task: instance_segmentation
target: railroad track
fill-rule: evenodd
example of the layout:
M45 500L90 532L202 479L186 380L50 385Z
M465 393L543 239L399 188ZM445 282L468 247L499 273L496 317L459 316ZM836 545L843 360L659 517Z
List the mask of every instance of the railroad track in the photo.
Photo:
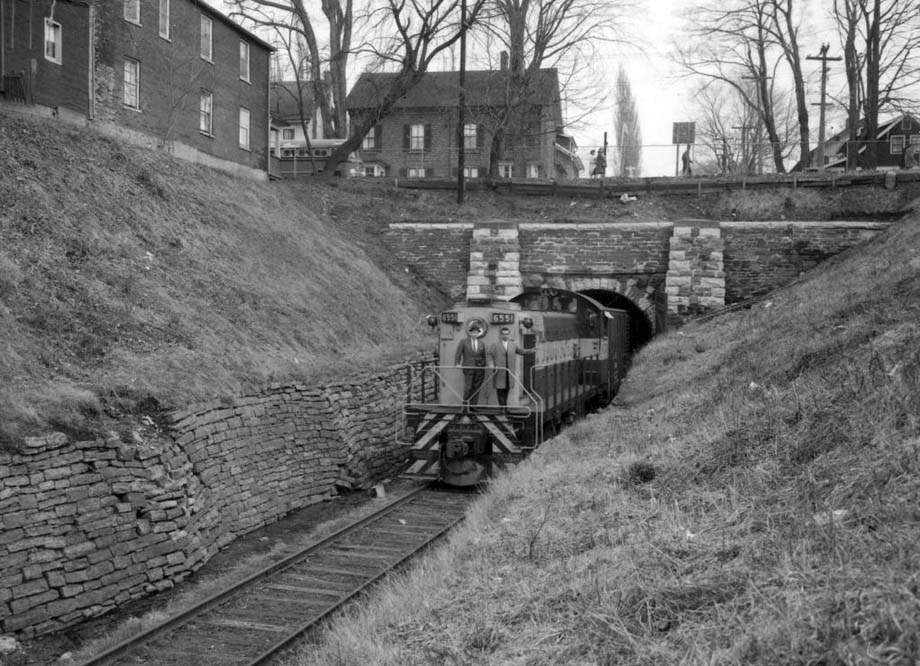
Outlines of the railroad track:
M122 666L142 664L149 666L253 666L267 663L270 658L375 582L412 557L461 521L471 494L424 486L362 519L210 597L198 605L84 662L80 666Z

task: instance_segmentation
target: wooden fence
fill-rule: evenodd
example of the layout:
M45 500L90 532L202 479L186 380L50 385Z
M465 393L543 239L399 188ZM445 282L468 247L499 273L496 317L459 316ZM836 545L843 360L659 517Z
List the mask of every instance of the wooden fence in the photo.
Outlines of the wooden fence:
M678 178L669 177L620 179L607 178L554 181L531 179L522 180L498 179L488 182L483 179L470 179L466 184L466 191L492 191L518 195L591 198L617 198L656 193L700 195L725 191L787 188L829 188L859 186L879 186L893 189L901 184L920 182L920 170L845 172L812 172L742 177L700 177ZM396 179L396 187L409 189L456 190L457 179Z

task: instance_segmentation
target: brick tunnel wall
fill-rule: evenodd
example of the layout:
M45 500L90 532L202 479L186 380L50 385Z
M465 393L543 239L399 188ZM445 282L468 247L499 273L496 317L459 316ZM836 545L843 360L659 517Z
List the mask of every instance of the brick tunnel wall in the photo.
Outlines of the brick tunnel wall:
M725 301L728 304L764 294L789 282L826 259L872 238L891 225L886 222L721 222L724 245Z
M421 400L420 370L430 359L377 374L369 373L327 386L275 385L228 403L204 403L172 414L172 423L163 429L148 419L126 438L114 433L103 439L75 441L60 433L28 440L20 453L0 453L0 633L20 632L26 636L56 630L106 612L131 599L172 587L208 561L220 548L242 534L276 520L288 512L332 497L338 486L365 488L400 470L409 447L397 440L406 399Z

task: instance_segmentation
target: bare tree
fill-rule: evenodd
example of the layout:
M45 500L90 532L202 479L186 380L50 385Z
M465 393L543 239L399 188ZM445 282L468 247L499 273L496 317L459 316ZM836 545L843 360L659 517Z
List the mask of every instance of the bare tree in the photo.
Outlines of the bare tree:
M863 165L867 168L874 168L878 165L877 139L880 113L886 106L903 107L908 103L908 91L920 82L920 15L915 0L834 0L834 14L844 42L844 55L849 93L848 119L851 139L856 140L855 129L860 121L858 109L861 105L864 117L867 141ZM855 166L848 158L848 166Z
M322 0L321 7L328 31L326 46L321 47L315 27L318 18L310 10L304 0L227 0L234 7L229 15L253 26L274 28L279 34L294 31L302 37L307 49L308 80L313 90L313 98L319 108L324 126L324 137L345 137L347 130L347 120L344 102L347 90L346 70L349 57L352 52L352 34L354 19L353 0ZM324 67L328 67L328 83L324 76Z
M489 176L497 175L498 161L506 149L505 143L518 144L526 142L527 134L533 132L535 107L527 103L546 78L540 70L556 69L563 87L568 89L570 99L587 96L571 94L578 78L575 73L596 59L597 49L601 44L628 41L622 28L626 10L633 5L631 0L611 0L601 3L591 0L489 0L487 6L488 21L482 21L483 37L488 44L497 43L501 51L508 55L504 86L504 104L492 110L489 129L492 136L490 151Z
M700 147L696 159L696 168L700 173L749 174L761 172L764 158L773 154L777 144L765 145L765 137L758 120L757 111L749 105L747 99L755 93L751 90L746 97L741 95L734 86L719 82L710 82L699 90L695 98L701 119L698 125L696 136ZM787 160L795 147L796 123L795 103L787 98L775 97L774 105L782 158ZM748 82L752 90L756 83Z
M351 131L347 140L330 155L324 174L330 174L358 148L369 131L391 112L394 105L421 80L433 61L459 41L462 35L478 22L486 0L386 0L385 4L371 13L369 23L378 27L376 37L368 37L366 49L380 69L396 66L395 75L386 77L386 89L376 91L374 108L353 117ZM461 22L461 3L467 9Z
M798 118L801 157L806 158L809 152L809 125L795 11L793 0L734 0L716 7L710 3L697 5L689 13L691 45L675 47L678 60L686 70L694 75L732 86L755 113L758 124L762 123L763 129L772 148L771 154L776 172L786 172L783 155L784 137L780 136L775 109L778 92L776 81L782 64L788 66L793 78ZM748 80L754 81L754 86L745 85Z
M309 118L311 109L307 108L308 89L315 90L307 77L309 70L309 60L305 54L306 49L301 33L290 26L286 31L279 26L275 26L276 36L282 47L274 54L277 59L286 59L285 63L278 62L273 75L271 92L274 104L280 106L280 96L289 97L296 105L300 124L313 173L317 174L317 164L313 154L309 128ZM290 16L292 22L296 19Z
M632 94L630 81L624 69L620 66L617 77L616 92L615 123L618 164L617 167L620 177L640 174L642 143L640 122L635 99ZM632 174L628 171L630 167L634 168Z

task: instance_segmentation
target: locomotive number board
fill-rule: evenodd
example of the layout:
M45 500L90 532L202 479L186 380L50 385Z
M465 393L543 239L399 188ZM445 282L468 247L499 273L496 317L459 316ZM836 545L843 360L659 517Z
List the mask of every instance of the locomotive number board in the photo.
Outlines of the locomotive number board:
M515 315L511 313L491 313L491 323L496 324L510 324L514 323L515 319Z
M443 312L441 315L441 321L444 323L458 323L458 312Z

